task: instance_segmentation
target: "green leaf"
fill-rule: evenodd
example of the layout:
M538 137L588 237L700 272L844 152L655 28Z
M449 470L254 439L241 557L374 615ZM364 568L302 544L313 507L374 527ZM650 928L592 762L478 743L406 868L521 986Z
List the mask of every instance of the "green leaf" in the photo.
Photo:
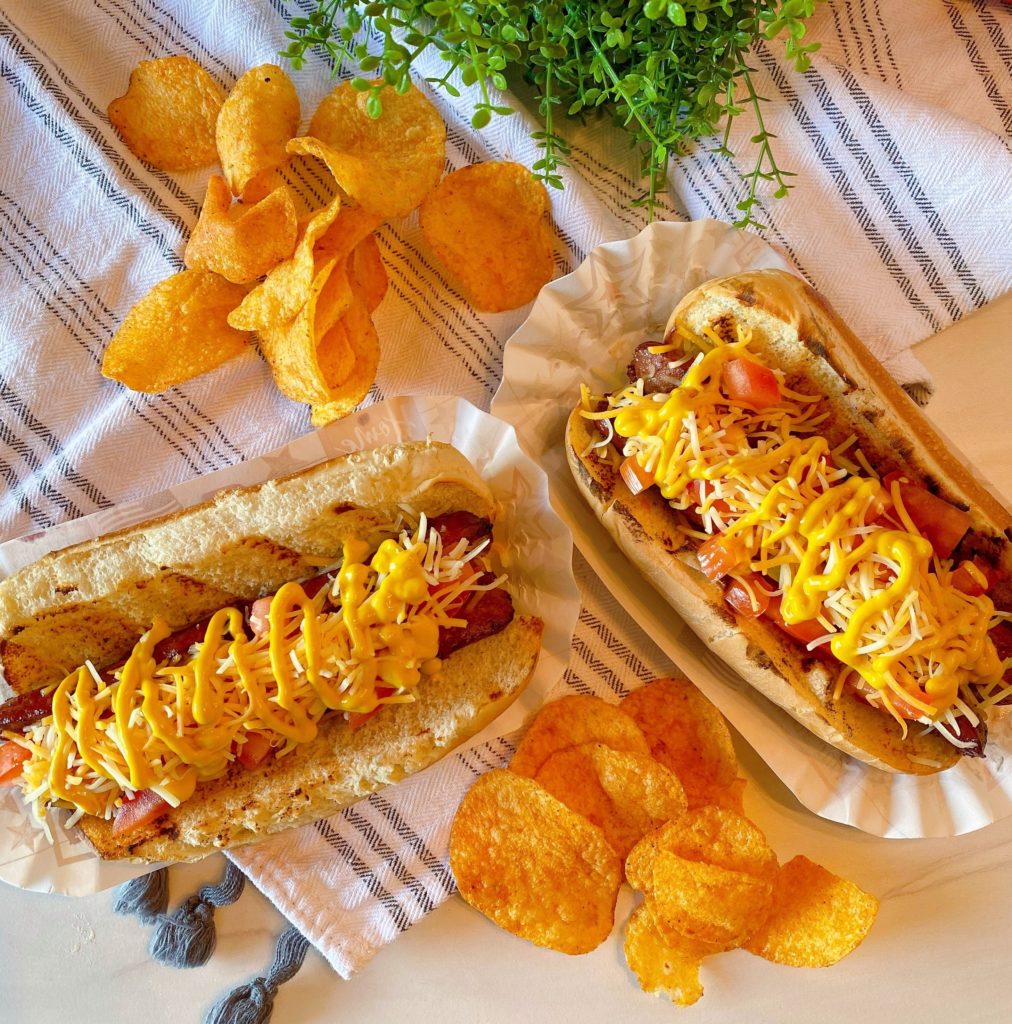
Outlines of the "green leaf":
M486 107L476 109L471 119L471 126L476 130L480 130L487 126L491 119L491 111Z

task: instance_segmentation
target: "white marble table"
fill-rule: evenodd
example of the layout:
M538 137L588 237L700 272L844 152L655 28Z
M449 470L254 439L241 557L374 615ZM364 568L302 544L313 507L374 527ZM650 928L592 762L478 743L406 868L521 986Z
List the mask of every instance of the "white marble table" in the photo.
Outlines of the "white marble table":
M578 958L542 951L499 930L455 898L381 953L355 981L343 983L312 950L302 971L278 992L273 1024L343 1021L476 1022L550 1021L589 1024L635 1021L773 1022L964 1024L1010 1020L1004 977L1012 948L1012 817L969 836L946 840L884 841L817 818L804 809L749 749L740 746L739 755L751 783L745 806L783 860L800 852L855 880L882 900L881 914L870 937L858 951L829 971L781 968L738 950L706 962L703 977L706 993L695 1007L682 1011L640 992L624 964L619 930L593 954ZM215 998L267 966L283 919L251 888L238 904L217 912L219 948L208 966L185 972L162 967L147 959L147 927L112 913L110 892L79 900L35 895L0 886L0 960L6 967L0 998L0 1023L199 1022ZM1012 460L1009 456L1009 383L1012 360L1006 325L1012 321L1011 295L918 348L939 387L928 412L1006 496L1012 495ZM223 864L217 859L173 870L173 900L218 877ZM626 916L633 898L626 889L620 897L619 920Z

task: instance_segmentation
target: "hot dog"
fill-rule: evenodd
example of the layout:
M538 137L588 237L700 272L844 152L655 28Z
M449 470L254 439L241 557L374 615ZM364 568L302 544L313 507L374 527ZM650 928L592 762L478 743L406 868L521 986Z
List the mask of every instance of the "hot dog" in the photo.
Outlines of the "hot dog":
M0 775L16 782L43 821L46 804L64 805L101 857L185 861L320 818L433 762L486 724L517 696L532 674L540 645L541 621L514 612L511 595L489 559L494 501L488 488L462 455L446 445L426 441L354 453L289 478L221 493L204 505L55 553L0 583L0 665L16 696L1 707Z
M676 306L663 336L633 352L626 385L603 397L585 392L569 420L566 443L569 463L581 492L624 551L696 632L750 683L820 737L875 767L924 775L984 752L987 716L1012 695L1012 668L1004 638L1012 602L1012 516L965 470L912 403L816 291L782 271L762 271L709 282L689 294Z

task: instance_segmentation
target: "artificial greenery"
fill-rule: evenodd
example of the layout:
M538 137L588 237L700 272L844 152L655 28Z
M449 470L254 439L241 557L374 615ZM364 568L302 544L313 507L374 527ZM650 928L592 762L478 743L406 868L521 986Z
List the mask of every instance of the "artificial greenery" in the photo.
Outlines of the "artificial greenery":
M291 18L290 44L282 55L300 68L310 47L321 47L336 65L357 68L354 87L368 93L367 108L374 117L383 109L380 82L406 92L413 62L431 47L445 63L445 75L426 79L456 97L455 76L480 92L471 117L474 128L484 127L494 115L512 112L494 103L490 89L506 90L508 71L519 70L536 91L545 128L534 135L541 153L532 171L549 186L563 187L558 168L566 164L569 150L559 126L559 114L580 118L597 111L612 117L630 133L641 154L646 190L636 202L652 215L665 186L669 161L691 141L723 132L716 151L730 157L728 142L732 120L749 104L758 124L755 167L746 177L739 226L756 225L753 215L761 182L772 182L777 199L788 194L790 172L778 168L762 118L762 98L757 94L746 58L755 40L785 34L787 55L802 72L818 44L804 42L807 21L819 0L546 0L531 2L503 0L392 0L385 2L318 0L318 9L307 16Z

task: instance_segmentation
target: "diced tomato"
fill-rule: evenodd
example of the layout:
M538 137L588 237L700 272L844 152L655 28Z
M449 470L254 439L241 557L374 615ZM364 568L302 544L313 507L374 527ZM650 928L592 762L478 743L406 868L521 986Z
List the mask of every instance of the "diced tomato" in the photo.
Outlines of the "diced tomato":
M775 404L781 400L779 384L773 372L760 364L745 358L738 358L725 364L722 374L722 383L724 392L730 400L738 402L759 410Z
M913 721L921 718L926 713L904 699L901 695L890 689L888 693L888 699L895 711L904 719ZM859 676L851 674L847 684L857 696L867 703L872 704L868 697L878 692ZM930 705L931 702L927 694L919 690L913 697ZM873 706L884 707L880 704L874 702Z
M687 490L700 507L703 505L712 487L707 481L694 479L688 485ZM724 499L718 498L712 501L711 506L721 515L727 515L730 511L730 507Z
M953 571L951 583L954 588L971 597L983 596L988 590L988 576L970 561L964 561Z
M893 482L898 482L901 500L909 517L918 530L931 544L936 555L941 558L948 558L972 525L969 514L923 488L913 484L901 473L890 473L883 482L891 490Z
M744 576L747 586L737 579L730 580L725 588L724 597L725 601L739 614L749 617L756 618L765 614L769 608L771 597L770 586L759 573L750 573ZM756 603L753 607L753 598Z
M353 730L359 728L370 718L380 710L383 704L379 704L371 710L363 713L355 712L348 713L348 724ZM389 687L377 687L376 691L377 697L382 698L388 696L394 692L393 688Z
M742 541L735 536L717 535L702 543L696 552L702 573L712 581L718 581L742 563L747 558L747 552Z
M245 741L239 748L237 756L239 762L245 769L253 769L261 763L271 750L271 742L269 737L264 733L252 731L247 733Z
M767 616L782 630L802 643L806 645L819 638L826 635L827 631L824 626L815 619L789 624L784 620L781 611L781 597L775 597L770 600ZM818 652L823 644L812 653Z
M20 776L24 763L31 758L31 751L17 743L7 742L0 746L0 783L11 783Z
M154 821L171 809L171 805L151 789L138 792L132 799L125 799L117 814L111 831L115 837L135 830Z
M655 480L653 475L644 468L634 453L623 460L620 469L620 473L631 494L636 495L647 489L654 484Z

